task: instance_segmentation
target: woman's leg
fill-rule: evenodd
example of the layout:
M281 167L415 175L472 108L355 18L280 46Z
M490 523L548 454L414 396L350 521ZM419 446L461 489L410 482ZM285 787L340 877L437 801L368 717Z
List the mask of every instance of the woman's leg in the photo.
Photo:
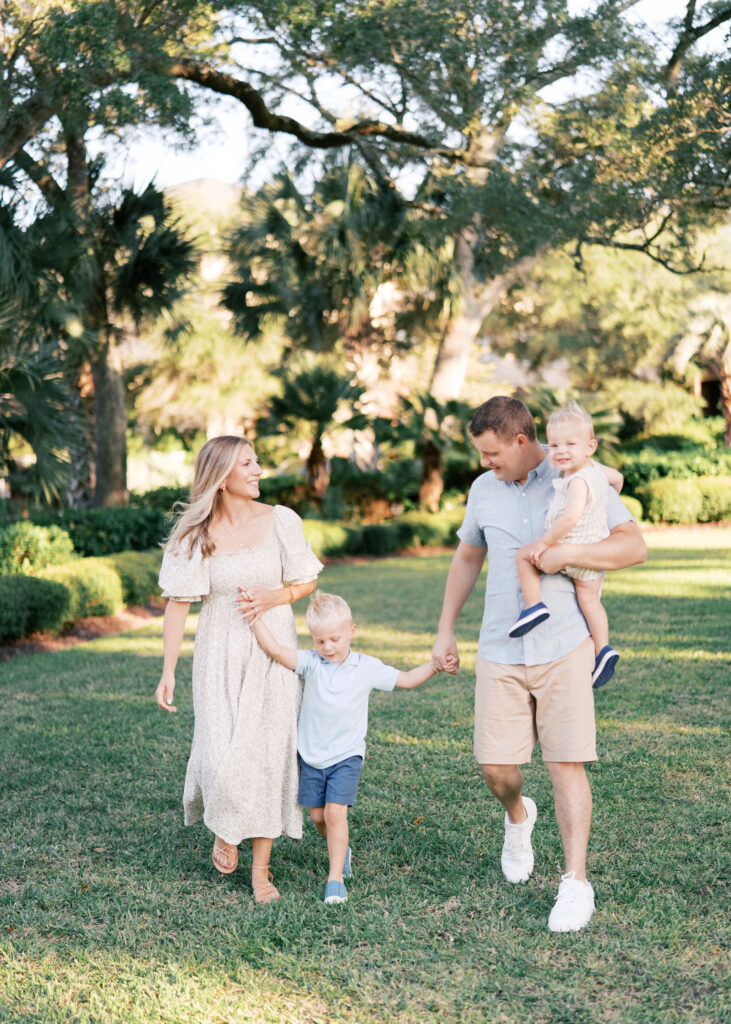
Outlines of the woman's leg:
M585 618L593 640L596 655L609 643L608 624L607 616L600 599L602 577L600 576L595 579L589 580L574 580L578 604Z
M281 898L279 892L272 883L269 865L273 842L271 838L259 838L252 838L252 886L255 902L263 906Z

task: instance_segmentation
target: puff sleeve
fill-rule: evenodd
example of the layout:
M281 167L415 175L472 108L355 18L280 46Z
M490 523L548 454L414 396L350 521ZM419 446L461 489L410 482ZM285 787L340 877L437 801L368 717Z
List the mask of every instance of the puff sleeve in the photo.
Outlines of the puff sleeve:
M162 597L182 602L198 602L210 592L209 559L204 559L197 544L191 552L190 546L184 543L176 550L166 549L164 555L159 577L159 584L162 589Z
M283 579L294 584L306 583L316 578L324 567L314 554L309 543L305 540L301 519L295 512L285 506L277 505L274 509L274 526L281 554Z

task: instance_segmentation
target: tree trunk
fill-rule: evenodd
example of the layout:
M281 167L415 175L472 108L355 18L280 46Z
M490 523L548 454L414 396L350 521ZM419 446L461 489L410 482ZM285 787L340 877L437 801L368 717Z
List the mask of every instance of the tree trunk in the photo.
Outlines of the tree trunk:
M330 474L321 441L317 438L313 443L306 462L306 482L308 498L320 506L325 496L329 484Z
M442 456L440 450L431 442L427 441L420 452L422 463L422 471L419 492L419 507L432 512L438 512L444 485L442 473Z
M462 284L463 299L461 310L447 326L438 350L430 384L430 391L438 401L443 402L460 397L466 376L471 352L485 319L514 282L537 262L539 254L524 258L507 272L484 284L477 282L473 272L476 238L475 232L470 228L460 234L456 247L456 259Z
M719 373L721 408L725 423L725 432L724 439L727 446L731 446L731 343L728 344L719 361Z
M98 348L92 358L92 372L94 383L95 434L96 446L96 485L94 503L98 506L112 506L127 505L129 498L126 483L126 413L121 360L112 328L99 331Z

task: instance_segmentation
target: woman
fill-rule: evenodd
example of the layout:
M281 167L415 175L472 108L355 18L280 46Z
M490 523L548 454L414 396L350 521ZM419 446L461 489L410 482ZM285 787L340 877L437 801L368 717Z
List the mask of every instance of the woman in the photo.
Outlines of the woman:
M301 692L298 677L267 657L255 640L249 624L261 616L281 642L296 647L296 630L290 604L313 591L322 566L304 539L300 518L290 509L258 502L261 470L251 442L239 437L225 436L209 439L197 456L189 504L184 506L166 545L159 583L168 602L163 622L164 666L155 697L160 708L173 713L176 665L191 601L203 600L194 647L193 675L194 737L186 775L183 800L186 826L204 820L215 836L211 859L220 873L231 874L238 864L238 845L244 838L252 838L252 887L256 904L266 904L281 898L268 871L273 839L281 834L301 839L302 823L298 802L297 721Z

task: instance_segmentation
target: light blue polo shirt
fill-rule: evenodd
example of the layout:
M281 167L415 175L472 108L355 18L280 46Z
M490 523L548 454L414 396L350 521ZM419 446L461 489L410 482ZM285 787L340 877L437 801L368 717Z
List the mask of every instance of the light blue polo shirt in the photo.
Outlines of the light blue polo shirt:
M488 548L488 569L485 593L485 606L478 646L479 654L486 660L502 664L536 665L551 662L573 651L590 633L578 605L572 580L560 573L541 576L541 598L551 613L550 619L521 638L510 638L507 634L523 607L515 557L518 548L539 538L545 531L544 523L548 504L553 494L552 481L559 475L547 456L538 466L529 472L525 483L499 481L491 470L479 476L470 489L463 524L457 532L460 539L470 545ZM608 530L632 519L614 488L610 487L607 508Z
M365 756L365 740L368 724L368 699L372 689L393 691L400 670L385 664L376 658L351 650L343 663L339 665L327 661L316 650L299 650L296 671L304 680L304 692L298 723L298 751L304 762L317 769L323 769L352 756Z

